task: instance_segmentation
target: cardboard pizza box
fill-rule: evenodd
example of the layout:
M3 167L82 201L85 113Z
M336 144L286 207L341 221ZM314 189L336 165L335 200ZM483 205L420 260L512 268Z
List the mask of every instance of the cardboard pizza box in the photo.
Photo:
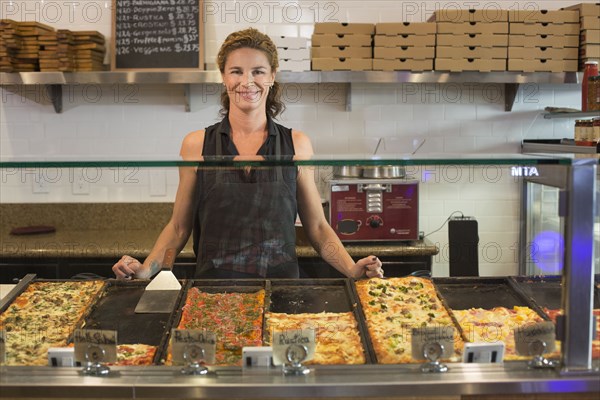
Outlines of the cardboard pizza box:
M468 46L491 47L504 47L508 46L509 40L509 34L464 34L460 35L444 34L437 34L437 46L448 46L459 47Z
M373 56L372 47L356 47L350 46L346 47L342 46L338 47L332 47L315 47L311 48L311 58L372 58Z
M394 47L396 48L388 47L375 47L374 50L373 57L379 59L417 59L422 60L431 58L432 60L435 56L435 47Z
M598 16L585 16L581 17L580 22L580 30L585 30L600 29L600 15L596 15Z
M581 58L594 59L594 60L600 58L600 44L586 44L580 48L580 52L579 54Z
M326 46L330 47L333 46L353 46L372 47L372 35L354 34L312 34L312 47Z
M538 59L534 60L508 59L508 71L533 72L577 72L578 64L577 60L540 60Z
M343 58L312 58L312 70L329 71L363 71L372 70L372 59Z
M375 35L386 35L390 36L406 34L415 35L426 35L435 34L437 30L437 24L426 22L402 22L398 23L377 23L375 26Z
M283 59L300 60L310 60L310 49L308 48L293 49L285 48L277 48L278 57Z
M579 56L579 48L563 48L541 47L532 47L528 48L522 47L508 47L508 59L518 59L529 60L536 59L559 60L577 60Z
M309 38L301 37L276 36L272 36L272 39L278 49L279 48L295 49L308 48L309 46Z
M508 21L508 10L504 10L491 8L489 9L442 9L434 12L432 16L429 20L439 22L450 22L454 23L471 22L504 22Z
M600 29L595 29L597 30L585 30L581 31L580 38L581 45L582 44L600 44Z
M498 59L491 60L485 59L452 59L436 58L435 63L435 71L449 71L453 72L472 71L484 72L505 71L506 69L506 60Z
M571 23L575 23L579 22L579 14L577 11L563 10L509 10L509 22L530 23L551 23L556 24Z
M520 23L516 22L514 23L510 23L510 35L514 34L531 36L538 35L578 35L580 30L580 25L576 23L555 24L549 23Z
M506 59L508 53L506 47L478 47L474 46L468 47L458 47L438 46L436 49L436 57L440 58L451 59L473 58L478 59Z
M380 71L429 71L433 70L433 59L425 60L397 59L393 60L373 59L373 70Z
M374 35L374 47L396 47L400 46L419 47L434 47L436 43L436 34L426 35L421 35L404 34L400 35L391 36L385 35Z
M587 16L596 16L600 15L600 1L595 3L583 3L572 5L560 9L563 10L577 10L580 17Z
M440 22L438 25L438 34L466 34L470 33L479 34L487 33L488 34L508 34L509 30L509 26L507 22L493 22L489 23L479 22L466 22L462 23Z
M361 34L370 35L374 34L375 29L375 25L371 23L348 23L326 22L315 23L313 34Z
M290 71L294 72L309 71L311 70L311 60L293 60L279 59L279 71Z
M509 46L516 47L525 47L529 48L534 47L573 48L579 48L579 37L576 35L537 35L531 36L512 34L508 36Z

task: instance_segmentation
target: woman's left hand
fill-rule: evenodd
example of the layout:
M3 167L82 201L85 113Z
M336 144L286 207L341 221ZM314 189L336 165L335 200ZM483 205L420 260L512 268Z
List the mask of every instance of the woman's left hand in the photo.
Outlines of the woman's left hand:
M384 277L384 272L382 266L382 262L375 256L371 255L357 261L353 269L353 274L355 278L360 278L364 277L373 278L375 277L382 278Z

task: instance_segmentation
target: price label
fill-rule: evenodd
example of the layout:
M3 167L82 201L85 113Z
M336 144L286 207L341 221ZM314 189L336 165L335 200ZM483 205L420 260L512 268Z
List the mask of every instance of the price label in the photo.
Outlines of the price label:
M75 361L85 363L85 362L98 363L112 363L117 361L117 331L107 330L79 329L74 333L75 357Z
M4 330L0 330L0 364L4 364L6 361L6 353L5 338L6 338Z
M216 342L216 335L212 332L204 330L189 330L173 329L171 339L173 363L187 364L204 362L206 364L215 364Z
M272 331L273 364L277 366L288 364L299 364L313 359L316 345L314 329L297 329L299 330Z
M427 357L433 361L443 357L448 358L454 355L454 344L456 332L455 328L451 326L434 326L428 327L413 328L411 338L412 354L412 358L418 360L426 360L425 351L426 349L428 354ZM430 346L433 344L438 344L441 346Z
M548 321L537 323L514 329L514 337L516 350L519 355L530 356L541 355L545 353L550 353L554 351L556 347L555 342L556 338L555 331L555 327L553 323Z

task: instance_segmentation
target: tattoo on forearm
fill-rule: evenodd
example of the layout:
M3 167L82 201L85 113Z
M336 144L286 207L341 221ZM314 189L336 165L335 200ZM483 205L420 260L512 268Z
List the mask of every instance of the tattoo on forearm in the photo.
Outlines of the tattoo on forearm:
M152 276L159 272L161 268L161 264L158 261L154 260L153 260L150 265L150 276Z

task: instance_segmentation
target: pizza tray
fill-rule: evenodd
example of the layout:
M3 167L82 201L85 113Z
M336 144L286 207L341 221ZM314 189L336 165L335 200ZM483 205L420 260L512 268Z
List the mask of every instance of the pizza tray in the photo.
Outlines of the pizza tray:
M0 314L4 312L21 293L23 293L30 283L35 279L36 275L34 274L28 274L22 278L15 286L0 302Z
M211 293L254 293L260 290L265 290L265 303L268 296L267 281L259 279L241 279L237 280L233 279L191 279L183 286L180 304L177 311L174 315L171 321L170 328L167 332L164 338L163 344L159 350L160 354L161 360L166 360L168 355L168 346L170 339L171 330L177 328L181 320L183 312L183 307L187 298L187 294L190 289L196 287L204 292ZM264 320L263 327L264 329Z
M119 344L142 344L157 346L154 363L159 363L159 354L169 328L172 317L176 312L182 299L181 292L174 308L170 314L160 313L149 313L139 314L134 311L137 304L144 291L147 281L130 281L110 280L102 296L96 303L89 315L85 318L84 327L88 329L94 329L113 330L117 331L117 339Z
M333 279L312 279L290 280L285 279L273 280L269 281L269 290L267 300L266 311L278 313L296 314L305 313L319 313L324 312L341 313L352 312L357 322L359 333L365 354L365 364L375 363L374 353L365 322L361 317L362 313L358 299L349 280L341 278ZM262 334L267 334L265 326Z
M500 278L494 277L454 277L452 278L433 278L433 282L438 294L450 310L463 310L474 308L492 309L496 307L503 307L511 309L516 306L528 307L534 310L544 319L548 319L538 305L533 302L511 284L509 278L505 277Z
M551 310L562 308L562 276L516 276L510 278L510 283L513 285L532 301L542 309L546 308ZM593 291L593 309L600 309L600 295L597 281L596 282ZM598 280L598 275L595 279Z
M16 298L24 292L28 288L30 284L37 282L47 282L51 283L53 282L57 283L62 282L73 282L78 281L77 279L36 279L36 274L29 274L19 281L19 282L3 300L0 306L0 314L4 312ZM99 299L106 288L106 283L104 286L95 297L91 299L90 303L74 326L73 332L66 338L66 343L72 343L74 331L83 327L85 319L90 313L92 307ZM86 280L79 280L82 281Z

